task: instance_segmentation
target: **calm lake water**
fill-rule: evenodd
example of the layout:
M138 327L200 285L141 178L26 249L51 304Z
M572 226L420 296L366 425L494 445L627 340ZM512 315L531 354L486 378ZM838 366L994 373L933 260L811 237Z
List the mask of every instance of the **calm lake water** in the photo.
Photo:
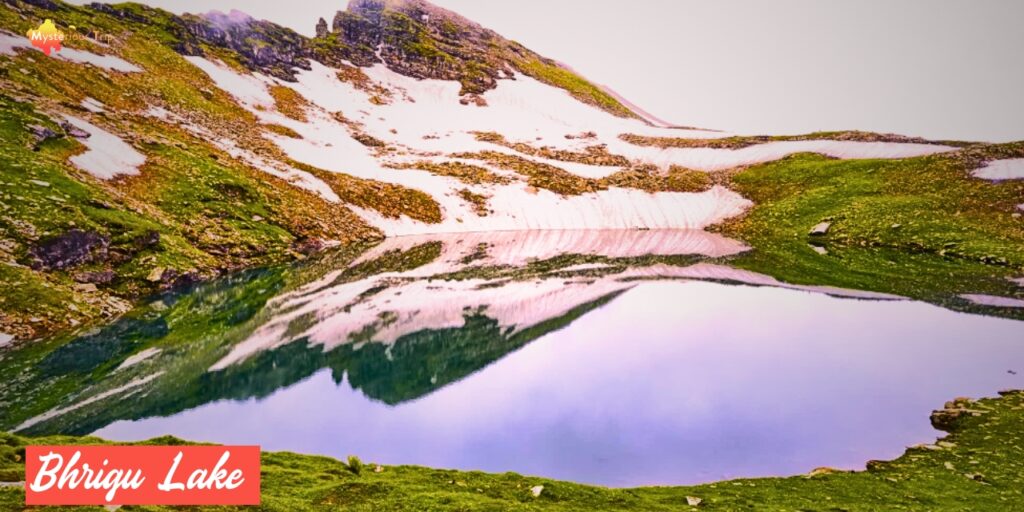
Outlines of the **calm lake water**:
M765 276L745 273L708 260L743 248L706 234L651 233L653 246L676 248L652 259L637 260L627 247L648 254L644 240L605 239L606 235L564 235L555 240L450 238L394 241L358 258L313 269L255 272L163 300L128 320L37 354L8 354L0 362L18 376L7 385L8 394L50 403L34 412L7 407L12 419L3 427L31 433L91 433L114 440L139 440L167 434L189 439L345 457L352 454L371 462L518 473L613 486L698 483L726 478L800 474L821 466L859 469L869 460L898 457L908 445L936 440L928 413L957 396L989 396L1004 388L1024 388L1024 321L956 312L924 303L836 289L787 288ZM590 257L563 257L547 247L567 245Z

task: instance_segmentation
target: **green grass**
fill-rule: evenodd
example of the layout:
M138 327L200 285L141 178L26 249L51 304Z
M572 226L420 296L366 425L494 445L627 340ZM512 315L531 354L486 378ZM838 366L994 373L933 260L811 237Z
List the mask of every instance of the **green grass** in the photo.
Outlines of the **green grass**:
M733 176L731 186L756 204L747 215L719 228L724 234L745 240L754 250L730 261L731 265L768 274L790 283L828 285L890 293L938 303L960 310L973 307L956 294L981 293L1021 297L1024 293L1006 279L1024 274L1024 225L1016 209L1024 194L1024 183L1017 181L993 183L971 177L968 172L977 162L977 155L941 155L901 160L835 160L816 155L803 154L742 170ZM1022 144L989 147L988 154L1015 154L1024 151ZM810 228L822 221L832 223L827 236L809 236ZM810 245L824 247L828 254L820 255ZM1020 311L1005 310L996 312L1017 317Z
M733 136L717 138L698 138L646 136L628 133L620 134L619 138L634 145L667 148L696 148L739 149L763 143L783 141L829 140L869 142L913 143L924 144L938 144L962 147L970 146L975 143L959 141L935 141L921 138L898 135L848 130L846 131L827 131L796 135L777 135Z
M955 418L944 427L951 433L936 445L908 449L904 455L890 462L871 461L863 472L817 471L813 476L743 479L684 487L675 486L611 489L510 473L496 474L405 466L382 466L351 456L346 463L332 458L271 451L262 455L262 510L445 511L521 510L526 511L677 511L681 510L852 511L902 510L957 511L965 510L994 511L1013 510L1024 501L1024 407L1024 392L1006 392L1003 396L974 402L961 400L946 405ZM0 433L0 482L23 480L24 446L31 444L110 444L104 440L88 437L50 436L36 439ZM25 498L22 488L0 486L0 507L20 508ZM165 436L141 444L188 444ZM696 509L687 505L687 496L701 499ZM172 510L168 507L130 507L134 510ZM531 487L544 486L539 497L532 496Z
M512 61L519 71L549 85L561 88L580 101L597 107L619 117L630 118L637 118L636 114L602 89L573 72L553 62L534 55Z
M209 277L219 271L294 259L293 244L309 239L357 242L380 236L349 209L247 166L175 124L142 115L147 108L159 106L217 135L231 134L241 146L260 153L277 149L261 136L265 127L173 49L181 31L171 14L132 3L118 6L131 16L144 15L148 21L114 17L82 7L59 4L57 13L22 3L17 5L25 20L12 8L1 11L0 26L16 33L48 16L64 27L73 23L81 30L95 30L115 37L108 49L80 39L68 40L68 45L118 55L142 67L141 73L108 73L99 68L26 53L0 57L0 81L5 89L0 99L0 131L4 140L0 159L0 261L29 265L28 250L39 242L73 228L96 231L111 238L112 248L123 254L115 261L87 265L64 272L41 272L24 269L4 271L16 275L0 282L0 292L5 298L0 330L23 338L35 338L93 324L114 312L104 303L111 298L134 300L163 286L146 278L158 268ZM72 138L47 140L35 150L27 126L35 123L61 132L51 117L70 111L122 137L148 158L139 175L102 182L76 169L67 158L85 148ZM97 291L83 294L72 280L77 271L113 270L117 277ZM87 95L106 105L106 114L83 113L77 106ZM131 246L133 238L153 231L160 234L159 244L139 250ZM418 196L409 208L425 207L429 218L439 217L437 205ZM406 204L406 190L388 190L384 204ZM364 182L353 195L363 204L373 203L365 197L375 184ZM14 285L36 290L44 300L34 301ZM62 300L76 309L53 307Z

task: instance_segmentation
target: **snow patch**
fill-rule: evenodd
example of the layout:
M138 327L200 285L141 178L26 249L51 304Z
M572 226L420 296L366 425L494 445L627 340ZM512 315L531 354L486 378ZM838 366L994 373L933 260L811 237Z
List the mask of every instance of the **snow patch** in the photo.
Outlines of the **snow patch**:
M147 348L126 358L114 371L118 371L135 365L160 353L162 349L156 348Z
M493 212L484 217L479 217L460 204L456 207L464 212L452 216L452 207L445 208L445 202L458 199L445 196L442 205L446 212L445 219L439 224L426 224L408 218L390 219L370 211L360 210L363 217L382 230L386 236L399 236L432 233L446 233L513 230L650 229L701 229L738 215L745 211L752 203L738 194L719 185L705 192L690 193L665 192L651 193L634 189L615 188L576 196L561 196L544 189L529 193L523 183L491 189L487 205Z
M562 268L557 270L559 272L577 272L607 268L610 265L599 263L592 263L590 264L580 264Z
M105 111L105 107L102 103L95 99L90 97L87 97L81 101L80 105L87 110L93 113L101 113Z
M265 78L262 74L246 75L241 75L225 65L219 64L202 57L194 56L185 56L184 58L204 72L211 78L218 87L234 96L243 106L250 108L258 107L271 108L275 103L266 86Z
M963 294L959 296L975 304L994 307L1015 308L1024 308L1024 300L1009 297L1005 297L981 294Z
M1024 179L1024 158L1008 159L992 161L972 172L973 176L983 179L995 181L1019 179ZM1019 205L1019 208L1024 209L1024 205Z
M553 230L481 232L390 237L359 257L352 265L371 261L393 251L405 251L429 242L440 241L443 247L442 254L432 263L412 272L419 276L456 271L464 265L464 258L483 248L484 255L472 264L520 266L535 260L543 260L564 254L591 255L612 258L627 258L651 255L699 255L707 257L725 257L743 252L750 249L741 242L701 230Z
M726 266L706 263L700 263L687 267L670 267L663 265L657 265L640 269L630 269L629 274L634 277L670 277L740 283L758 286L768 286L824 294L837 297L870 300L907 300L901 296L876 292L849 289L827 286L801 285L795 285L782 282L770 276Z
M0 332L0 348L8 345L12 343L14 339L14 336L6 333Z
M100 179L108 180L118 175L137 175L139 167L144 164L146 160L145 156L117 136L98 127L80 118L68 115L64 115L65 119L73 125L90 134L88 138L78 139L88 149L84 153L70 157L70 161L77 167Z
M100 393L70 406L61 408L55 408L25 421L13 429L12 432L22 431L31 427L39 423L59 416L96 402L125 392L146 384L163 374L165 372L161 371L154 374L138 379L129 382L121 386Z
M947 146L927 144L822 140L808 140L806 141L778 141L754 145L739 149L701 148L662 148L647 146L638 146L626 143L626 147L615 148L618 153L629 158L656 165L663 168L673 165L704 171L716 171L778 160L793 154L806 152L822 154L830 157L842 159L895 159L922 156L951 151L956 148Z
M219 149L257 169L282 179L297 187L319 195L328 202L339 203L340 199L329 185L310 173L268 160L238 146L233 140L217 136L206 128L193 123L161 107L150 107L144 114L164 121L177 124L198 137L211 143Z

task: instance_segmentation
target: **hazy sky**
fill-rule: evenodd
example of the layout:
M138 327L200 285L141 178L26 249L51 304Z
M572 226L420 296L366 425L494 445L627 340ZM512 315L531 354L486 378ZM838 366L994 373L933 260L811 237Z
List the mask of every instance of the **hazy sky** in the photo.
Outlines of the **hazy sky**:
M517 0L513 1L435 0L435 4L454 10L546 56L563 61L595 82L606 84L641 107L670 122L750 133L785 133L832 129L856 129L897 132L928 137L986 140L1024 140L1024 3L1018 0L702 0ZM239 9L310 35L319 16L329 19L347 0L284 2L277 0L141 0L177 12Z

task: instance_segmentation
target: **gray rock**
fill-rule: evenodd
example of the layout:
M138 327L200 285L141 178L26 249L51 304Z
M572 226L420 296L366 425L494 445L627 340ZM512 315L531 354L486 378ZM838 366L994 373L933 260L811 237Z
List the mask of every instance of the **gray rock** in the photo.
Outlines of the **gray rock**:
M107 284L113 281L115 277L115 272L107 270L109 271L83 272L76 273L72 278L77 282L82 283L103 284Z
M831 224L830 222L820 222L811 229L809 233L812 236L822 236L828 233L830 228Z
M60 136L62 135L46 127L39 125L29 125L27 128L36 140L36 145L50 139L62 137Z
M165 273L167 270L165 267L157 267L153 268L147 277L147 280L151 282L161 282Z
M89 138L91 134L78 127L66 121L61 123L61 127L67 135L72 137L81 139L85 138Z
M60 236L49 239L30 249L29 253L33 260L32 266L36 269L55 270L70 268L81 264L98 261L102 261L107 258L110 238L95 232L89 232L77 229L72 229Z
M160 241L160 236L159 232L150 230L143 234L133 238L133 245L139 250L150 248L156 246Z

